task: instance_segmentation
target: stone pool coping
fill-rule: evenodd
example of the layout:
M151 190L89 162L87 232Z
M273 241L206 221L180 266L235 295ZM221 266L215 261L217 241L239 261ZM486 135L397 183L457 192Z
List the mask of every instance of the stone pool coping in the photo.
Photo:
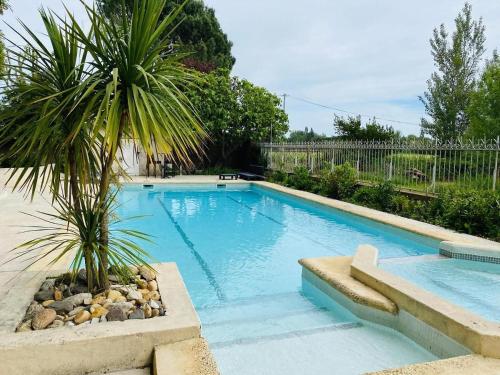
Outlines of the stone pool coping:
M63 327L50 330L3 334L0 338L0 361L2 372L10 374L81 374L101 371L140 368L152 365L154 348L158 346L201 337L201 325L186 288L175 263L162 263L153 265L157 272L158 287L167 307L167 315L151 319L141 320L129 320L122 322L109 322L102 324L71 327ZM26 288L26 292L19 289L19 293L27 293L32 299L32 291Z
M468 348L474 353L494 358L500 358L500 324L485 319L463 308L445 300L430 292L420 288L408 281L376 267L378 256L376 249L370 246L361 246L353 259L351 266L351 275L356 279L377 291L394 302L400 310L404 310L426 324L443 333L450 338Z

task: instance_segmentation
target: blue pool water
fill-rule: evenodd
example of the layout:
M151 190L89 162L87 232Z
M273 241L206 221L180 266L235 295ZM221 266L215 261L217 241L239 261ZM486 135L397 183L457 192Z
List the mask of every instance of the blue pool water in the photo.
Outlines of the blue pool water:
M155 244L142 244L157 261L176 261L202 321L203 334L208 340L223 374L279 374L332 373L332 368L337 368L336 374L355 374L435 359L432 355L398 333L360 320L301 280L301 269L296 260L306 257L353 254L360 244L369 243L379 248L381 258L395 258L436 253L436 244L420 237L268 190L247 185L222 188L201 185L156 187L152 189L128 185L119 194L119 215L124 218L140 215L145 217L121 225L151 234Z
M451 302L478 314L489 320L500 321L500 265L496 264L455 259L441 259L420 261L418 259L410 261L381 262L380 267L390 272L400 276L429 291L438 295Z

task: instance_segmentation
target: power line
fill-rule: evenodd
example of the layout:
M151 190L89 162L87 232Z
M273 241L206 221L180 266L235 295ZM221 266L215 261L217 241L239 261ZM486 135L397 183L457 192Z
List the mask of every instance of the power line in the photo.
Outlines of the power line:
M420 126L420 124L410 122L391 119L375 116L363 114L360 114L350 111L315 102L310 100L298 97L288 94L284 94L283 96L297 100L308 104L327 109L352 115L357 116L368 118L373 118L384 121L401 124L413 125Z

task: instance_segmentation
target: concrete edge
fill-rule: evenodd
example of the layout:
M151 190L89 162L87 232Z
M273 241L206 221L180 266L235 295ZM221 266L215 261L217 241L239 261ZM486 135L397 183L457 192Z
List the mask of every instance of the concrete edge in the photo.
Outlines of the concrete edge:
M459 306L453 304L439 297L428 291L424 290L402 278L391 274L362 259L373 256L372 249L359 247L357 255L363 252L372 252L358 259L354 259L351 265L351 275L358 280L395 302L399 309L405 311L459 343L468 348L475 353L494 358L500 358L500 324L489 321Z
M156 346L154 352L153 371L154 375L169 375L173 374L180 375L219 375L218 368L207 343L204 338L197 338L164 345Z
M493 244L477 244L464 242L448 241L442 241L439 246L440 254L453 258L456 258L477 261L496 263L500 264L500 244L497 245Z
M436 375L454 375L458 374L465 375L498 375L500 372L500 360L491 358L484 357L479 355L468 355L423 363L415 364L396 369L392 369L368 373L364 375L427 375L431 374Z
M427 237L440 241L449 241L465 243L490 245L491 246L500 246L498 242L475 236L460 233L434 225L376 210L346 202L325 197L312 193L289 188L284 186L264 181L252 181L252 184L261 187L287 194L307 201L321 204L356 216L360 216L365 218L419 235Z
M120 322L108 322L104 324L56 328L58 329L18 333L2 334L0 341L0 360L3 372L10 374L50 374L54 375L73 374L82 374L99 371L120 370L145 367L152 364L154 346L201 337L201 325L181 276L174 262L153 265L157 271L158 286L167 308L167 316L150 319ZM31 291L26 292L32 297Z

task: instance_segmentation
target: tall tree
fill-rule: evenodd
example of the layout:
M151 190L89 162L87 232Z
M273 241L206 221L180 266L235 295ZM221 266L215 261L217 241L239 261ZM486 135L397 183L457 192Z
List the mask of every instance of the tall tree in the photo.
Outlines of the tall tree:
M3 34L0 30L0 75L3 74L4 70L5 58L5 46L3 40ZM6 0L0 0L0 15L2 15L7 8L8 10L8 1Z
M422 132L440 140L447 140L461 136L468 128L470 121L467 111L471 94L475 87L478 68L484 49L485 37L484 33L485 29L481 18L477 21L472 18L472 7L467 2L455 20L455 29L450 40L444 24L434 30L433 36L430 40L432 54L437 71L433 73L427 83L428 91L420 99L424 105L427 114L432 120L422 119L421 124Z
M246 144L253 142L260 142L269 140L272 131L274 139L280 139L288 130L288 117L281 107L281 102L280 98L261 87L256 86L249 82L235 77L231 77L228 70L220 70L203 75L199 87L191 89L187 94L198 112L210 136L208 158L211 165L226 166L231 163L231 157Z
M494 139L500 136L500 58L495 51L492 59L488 61L479 81L477 89L472 94L468 112L470 119L470 127L468 133L469 136L479 138Z
M231 55L232 42L228 39L227 35L223 32L213 9L205 6L202 0L190 0L184 7L180 14L178 19L180 22L175 29L170 34L171 41L178 44L180 50L189 54L184 60L185 65L203 72L209 72L215 69L222 68L231 70L235 62L235 58ZM114 17L124 11L130 14L134 0L97 0L104 13L110 17ZM180 4L184 0L168 0L162 12L162 18L167 15Z
M360 117L349 116L346 118L335 115L334 120L334 127L339 139L348 140L373 140L384 141L400 137L400 134L394 130L391 126L384 126L377 123L376 119L372 119L363 127Z

